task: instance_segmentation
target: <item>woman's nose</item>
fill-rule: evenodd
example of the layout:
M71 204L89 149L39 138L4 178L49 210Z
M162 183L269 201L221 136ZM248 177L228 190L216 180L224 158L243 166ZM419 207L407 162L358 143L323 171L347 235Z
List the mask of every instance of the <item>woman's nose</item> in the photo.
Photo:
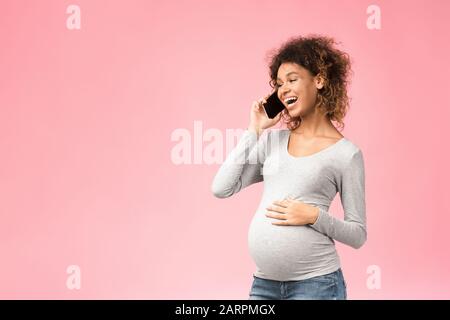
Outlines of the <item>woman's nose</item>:
M285 96L289 91L290 93L290 89L288 88L284 89L281 91L281 96Z

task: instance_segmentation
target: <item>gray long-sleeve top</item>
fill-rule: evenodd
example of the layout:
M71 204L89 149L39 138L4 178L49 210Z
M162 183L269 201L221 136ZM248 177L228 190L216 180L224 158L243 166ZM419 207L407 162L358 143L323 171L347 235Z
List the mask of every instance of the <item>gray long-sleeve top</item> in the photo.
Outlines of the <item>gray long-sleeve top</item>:
M248 246L250 254L255 262L257 269L254 275L261 278L283 281L301 280L333 272L340 268L340 260L335 248L334 239L355 248L361 247L366 242L365 183L364 161L362 151L348 139L344 138L312 155L299 157L292 156L287 150L290 129L268 129L258 138L255 132L245 130L237 145L229 154L217 172L211 186L213 194L220 199L230 197L249 185L264 181L264 191L259 205L253 217L248 234ZM301 226L281 226L271 224L275 219L266 216L267 208L276 200L282 200L288 196L319 208L319 215L315 223ZM328 209L337 192L339 192L344 213L344 220L333 216Z

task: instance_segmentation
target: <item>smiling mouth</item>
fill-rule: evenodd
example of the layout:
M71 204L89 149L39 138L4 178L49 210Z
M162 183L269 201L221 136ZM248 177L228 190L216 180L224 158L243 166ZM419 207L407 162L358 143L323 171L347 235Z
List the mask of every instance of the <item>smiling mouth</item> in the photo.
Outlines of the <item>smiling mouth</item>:
M285 104L287 105L287 108L290 108L297 104L297 102L300 100L296 97L294 98L290 98L285 100Z

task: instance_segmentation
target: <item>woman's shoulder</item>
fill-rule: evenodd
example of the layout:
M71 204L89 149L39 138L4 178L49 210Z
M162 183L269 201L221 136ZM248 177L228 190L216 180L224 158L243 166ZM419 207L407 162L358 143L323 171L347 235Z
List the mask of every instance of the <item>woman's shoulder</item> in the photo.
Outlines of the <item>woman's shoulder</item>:
M289 131L289 129L275 128L269 128L265 130L263 134L267 143L273 143L276 141L280 142L288 133Z
M359 145L353 141L345 137L343 145L340 156L341 160L340 162L342 166L342 168L346 168L350 167L354 168L355 166L360 167L360 166L364 167L364 161L363 152Z
M283 137L281 136L285 135L289 134L290 129L276 128L269 128L268 130L272 136L276 136Z
M362 149L360 148L359 144L348 138L344 136L342 139L343 139L344 143L343 142L344 147L344 151L349 154L352 155L359 152L362 153Z

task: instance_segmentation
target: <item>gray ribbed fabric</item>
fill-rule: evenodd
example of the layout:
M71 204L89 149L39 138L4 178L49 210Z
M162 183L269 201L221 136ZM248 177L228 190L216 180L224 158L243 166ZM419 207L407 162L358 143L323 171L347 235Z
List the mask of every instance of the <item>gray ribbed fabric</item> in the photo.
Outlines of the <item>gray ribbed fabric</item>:
M261 278L282 281L301 280L333 272L340 268L340 260L335 248L334 239L355 248L361 247L366 240L365 187L364 161L362 151L348 139L342 138L334 144L312 155L301 157L295 157L289 154L287 147L290 129L266 129L258 139L256 133L245 130L238 143L220 167L214 178L211 187L213 194L219 198L230 197L251 184L264 181L264 190L260 203L252 220L248 233L248 249L257 267L254 275ZM276 200L282 200L288 196L319 208L319 216L315 224L300 226L278 226L271 223L277 219L266 217L267 208ZM344 220L333 216L327 211L337 192L339 192L344 213Z

